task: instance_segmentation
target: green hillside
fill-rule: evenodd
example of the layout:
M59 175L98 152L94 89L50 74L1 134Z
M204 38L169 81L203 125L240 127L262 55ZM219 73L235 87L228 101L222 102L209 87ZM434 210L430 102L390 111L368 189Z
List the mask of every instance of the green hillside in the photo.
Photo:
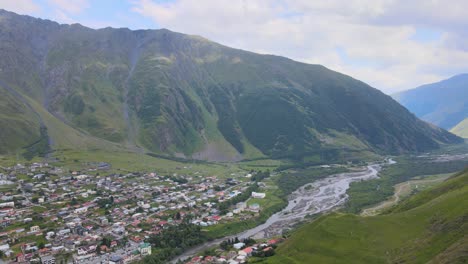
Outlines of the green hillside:
M468 118L465 118L464 120L459 123L454 127L450 130L453 133L459 136L464 138L468 138Z
M319 65L304 64L282 57L258 54L230 48L199 37L181 34L165 30L136 30L107 28L95 30L78 25L64 25L0 10L0 80L20 94L30 99L35 111L42 113L53 148L67 147L87 141L94 147L119 145L129 149L192 158L229 161L267 156L275 158L287 157L302 160L333 160L370 152L397 154L438 148L442 144L460 142L460 138L422 122L388 96L362 82ZM25 147L26 139L9 146L7 150L14 151ZM58 127L68 133L56 133Z
M267 259L263 263L466 263L468 259L468 200L468 170L453 176L440 185L419 193L406 200L385 214L371 217L362 217L357 215L336 213L322 217L315 221L295 231L290 238L279 247L275 256Z
M7 153L19 146L28 146L40 139L40 125L38 120L33 111L24 104L24 103L9 92L0 83L0 126L2 129L0 135L0 153Z

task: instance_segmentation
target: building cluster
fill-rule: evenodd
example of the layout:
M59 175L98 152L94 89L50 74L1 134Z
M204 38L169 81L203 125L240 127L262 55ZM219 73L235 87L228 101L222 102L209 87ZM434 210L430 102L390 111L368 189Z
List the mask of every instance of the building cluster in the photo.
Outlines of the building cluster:
M187 264L198 264L219 263L236 264L240 264L247 263L249 257L255 256L266 257L274 255L275 249L278 243L282 242L282 239L271 239L260 243L248 243L252 245L249 245L244 242L237 241L237 243L234 243L226 249L221 248L216 251L216 256L195 256L188 260Z
M231 178L220 178L213 176L203 176L195 171L191 176L174 174L168 175L161 175L155 172L114 173L109 163L84 164L82 170L72 171L42 163L37 163L0 168L0 250L4 259L14 263L56 263L60 262L99 263L129 263L151 254L151 245L145 242L150 236L157 235L169 226L179 224L185 219L190 219L191 223L205 227L231 221L241 221L255 216L261 209L258 203L248 205L245 201L230 206L228 212L221 212L217 205L244 193L252 183L247 177ZM252 192L251 196L255 198L266 198L264 193Z

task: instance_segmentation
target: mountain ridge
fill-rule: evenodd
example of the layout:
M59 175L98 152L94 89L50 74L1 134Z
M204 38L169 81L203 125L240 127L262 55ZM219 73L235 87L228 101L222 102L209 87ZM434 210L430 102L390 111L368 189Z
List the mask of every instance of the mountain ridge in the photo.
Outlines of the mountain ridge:
M461 142L459 138L443 130L429 126L415 117L388 96L358 80L318 65L306 64L275 55L263 55L232 48L209 41L202 37L172 32L166 29L154 30L136 30L107 28L95 30L79 25L62 25L51 21L22 16L6 11L0 11L0 52L5 58L0 64L0 79L20 93L26 95L61 122L91 137L108 141L105 145L119 144L136 150L170 154L180 157L214 160L236 160L259 157L285 157L317 159L342 158L346 150L367 152L402 153L434 149L441 144ZM54 148L63 147L60 142Z
M468 73L456 75L448 79L442 80L438 82L427 84L405 91L392 95L399 102L420 118L446 129L451 129L465 118L468 117L468 102L466 98L468 98Z

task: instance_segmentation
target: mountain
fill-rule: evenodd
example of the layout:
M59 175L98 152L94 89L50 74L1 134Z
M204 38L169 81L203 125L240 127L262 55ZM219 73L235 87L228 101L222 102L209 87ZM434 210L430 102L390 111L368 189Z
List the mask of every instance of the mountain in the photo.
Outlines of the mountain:
M77 25L61 25L51 21L22 16L2 10L0 16L0 92L3 99L15 105L6 107L1 120L9 128L9 133L2 136L7 145L0 146L0 152L10 152L40 142L42 147L50 144L52 148L123 148L199 159L218 160L235 160L268 156L319 159L335 158L346 153L362 152L401 153L434 149L441 144L459 142L460 138L419 120L390 97L360 81L318 65L300 63L283 57L257 54L224 46L197 36L184 35L166 30L136 30L107 28L96 30Z
M385 214L371 217L366 217L350 214L335 213L322 217L300 228L292 234L290 238L278 247L276 255L260 263L279 263L283 264L294 263L400 263L466 263L468 259L467 251L468 245L468 169L463 172L457 174L439 185L416 194Z
M468 117L468 74L460 74L448 79L435 83L425 85L406 91L393 95L395 99L417 116L422 119L445 129L451 129L464 119Z
M451 129L450 131L455 134L459 136L464 138L468 138L468 117L466 118Z

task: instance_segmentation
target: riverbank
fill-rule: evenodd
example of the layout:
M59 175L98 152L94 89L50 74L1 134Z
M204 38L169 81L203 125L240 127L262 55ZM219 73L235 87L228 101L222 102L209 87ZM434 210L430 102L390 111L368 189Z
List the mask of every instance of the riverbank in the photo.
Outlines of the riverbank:
M251 237L255 239L262 239L281 235L284 230L288 230L308 216L311 216L331 210L343 204L347 198L346 192L352 182L377 178L381 168L380 164L368 165L365 171L351 172L335 174L305 185L299 188L288 197L288 205L281 211L272 215L265 223L248 230L235 235L225 237L208 242L187 251L173 260L172 263L185 260L197 253L215 246L225 240L234 238L243 239Z
M453 173L448 173L446 174L430 175L422 177L424 179L416 179L401 183L395 185L395 190L394 195L387 200L372 207L364 209L361 214L361 216L372 216L376 215L397 204L406 197L410 196L413 191L421 191L440 183L450 177Z

